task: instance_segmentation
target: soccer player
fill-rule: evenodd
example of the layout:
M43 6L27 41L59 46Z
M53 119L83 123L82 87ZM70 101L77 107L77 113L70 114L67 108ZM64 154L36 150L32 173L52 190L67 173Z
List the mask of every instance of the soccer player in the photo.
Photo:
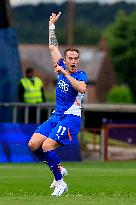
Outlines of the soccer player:
M55 32L55 24L60 16L61 14L60 12L57 14L52 13L50 17L49 24L49 48L51 53L54 66L54 70L58 75L58 82L56 88L56 106L55 110L52 115L48 120L38 127L38 128L32 136L30 140L28 145L37 157L47 164L52 172L54 176L54 180L50 187L51 188L55 188L51 196L60 196L69 189L67 185L64 181L62 177L68 174L67 170L60 165L60 160L55 151L54 150L60 146L64 146L70 144L77 135L80 129L81 123L81 102L86 91L87 76L85 72L78 70L79 58L79 51L76 49L70 48L72 49L67 49L64 53L64 60L58 48L58 44Z

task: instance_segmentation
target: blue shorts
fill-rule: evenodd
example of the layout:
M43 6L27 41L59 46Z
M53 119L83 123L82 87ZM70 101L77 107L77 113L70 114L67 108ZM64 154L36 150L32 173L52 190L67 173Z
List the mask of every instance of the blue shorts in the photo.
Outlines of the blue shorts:
M78 132L80 131L81 123L81 117L73 115L65 115L53 114L48 120L38 127L38 128L35 132L35 133L39 133L45 136L54 140L60 144L63 145L67 145L72 143L75 137L76 140L77 138Z

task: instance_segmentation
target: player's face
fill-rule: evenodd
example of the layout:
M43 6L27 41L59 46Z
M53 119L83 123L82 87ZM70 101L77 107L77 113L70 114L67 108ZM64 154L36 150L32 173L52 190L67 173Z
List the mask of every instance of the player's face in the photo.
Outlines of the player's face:
M67 67L67 71L68 69L69 73L72 73L76 71L77 69L77 67L79 63L79 54L75 51L67 51L65 58L65 62Z

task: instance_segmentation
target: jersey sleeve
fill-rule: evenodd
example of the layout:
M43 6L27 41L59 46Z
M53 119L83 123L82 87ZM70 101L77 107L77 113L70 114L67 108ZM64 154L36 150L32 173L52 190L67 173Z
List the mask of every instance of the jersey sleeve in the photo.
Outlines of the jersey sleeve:
M88 78L86 73L82 71L81 70L78 76L78 79L76 80L80 81L84 81L86 84L88 82Z

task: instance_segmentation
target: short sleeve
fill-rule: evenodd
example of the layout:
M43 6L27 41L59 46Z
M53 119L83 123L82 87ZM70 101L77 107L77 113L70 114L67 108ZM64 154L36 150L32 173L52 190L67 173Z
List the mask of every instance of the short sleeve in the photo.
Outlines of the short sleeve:
M81 70L78 76L78 79L76 80L83 81L86 83L88 82L88 78L86 73L82 71Z

